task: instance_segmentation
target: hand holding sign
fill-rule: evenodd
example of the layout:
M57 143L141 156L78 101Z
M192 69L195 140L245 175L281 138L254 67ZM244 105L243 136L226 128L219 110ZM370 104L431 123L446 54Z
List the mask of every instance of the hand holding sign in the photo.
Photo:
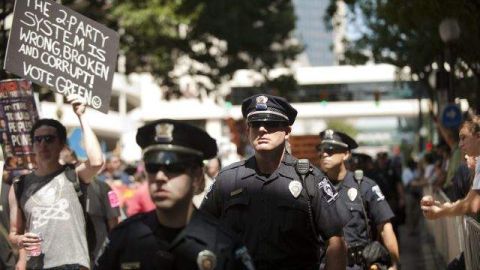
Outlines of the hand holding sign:
M64 95L76 94L83 97L87 105L104 113L108 112L113 78L118 50L119 42L119 37L116 32L51 0L17 0L15 5L13 22L6 54L5 69L10 72L29 79L36 83L55 90Z
M86 109L85 102L85 98L82 97L76 94L71 94L67 96L67 100L72 106L73 110L78 117L79 115L79 117L84 114Z

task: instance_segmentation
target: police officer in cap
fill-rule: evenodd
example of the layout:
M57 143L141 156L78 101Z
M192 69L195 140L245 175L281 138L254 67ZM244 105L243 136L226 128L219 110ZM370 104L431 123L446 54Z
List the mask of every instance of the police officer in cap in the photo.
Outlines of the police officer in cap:
M308 162L300 162L284 149L291 132L291 126L295 120L297 112L284 98L262 94L245 99L242 105L242 112L247 121L248 138L255 151L253 156L224 168L217 177L215 182L202 203L201 209L206 211L221 219L241 237L251 254L257 269L319 269L319 244L317 240L320 235L328 240L327 261L327 269L345 269L346 250L342 235L343 223L336 210L338 196L329 182L319 170L311 166Z
M399 252L397 240L390 221L394 215L379 187L374 181L364 176L362 170L351 171L347 170L346 163L351 154L351 150L358 147L357 143L349 136L341 132L328 129L320 133L321 142L317 147L320 159L321 169L333 183L340 195L340 199L350 211L352 218L344 228L344 235L348 248L348 269L369 269L373 264L386 266L390 269L397 269L399 258ZM377 238L381 235L381 239L386 249L378 242L374 242Z
M117 226L108 237L103 251L97 260L95 269L189 269L209 270L214 269L254 269L250 257L245 247L234 234L227 229L220 226L216 219L206 213L196 210L191 199L202 181L203 173L202 161L217 156L217 142L201 129L174 120L162 119L139 128L136 137L137 144L143 149L143 160L151 197L156 206L155 210L129 218Z

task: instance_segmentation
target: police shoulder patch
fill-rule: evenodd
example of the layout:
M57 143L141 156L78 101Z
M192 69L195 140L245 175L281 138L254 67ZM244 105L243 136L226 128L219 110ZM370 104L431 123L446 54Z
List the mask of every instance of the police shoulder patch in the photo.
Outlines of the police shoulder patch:
M339 196L338 193L330 182L325 176L318 184L318 188L322 190L323 190L325 200L326 200L329 204L335 201L338 197Z
M381 191L380 187L377 185L376 185L372 187L372 191L376 194L377 198L377 199L375 200L380 201L385 199L385 197Z

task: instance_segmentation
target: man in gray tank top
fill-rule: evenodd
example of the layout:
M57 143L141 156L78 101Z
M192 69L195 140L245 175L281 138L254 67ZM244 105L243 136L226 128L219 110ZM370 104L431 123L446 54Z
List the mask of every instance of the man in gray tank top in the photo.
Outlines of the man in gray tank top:
M10 216L11 221L9 238L20 250L20 257L17 265L18 269L40 269L71 270L89 269L89 257L85 230L86 226L84 215L75 187L76 182L70 180L67 175L76 174L81 182L88 184L102 167L104 162L102 152L97 138L88 124L85 115L85 105L81 98L75 95L71 95L66 98L72 105L74 113L78 116L83 132L84 145L87 155L87 161L79 164L75 167L62 166L59 162L59 154L66 144L66 129L59 121L51 119L41 119L34 124L30 133L33 143L33 150L36 156L37 168L31 173L21 178L15 189L10 189L9 200L11 209Z

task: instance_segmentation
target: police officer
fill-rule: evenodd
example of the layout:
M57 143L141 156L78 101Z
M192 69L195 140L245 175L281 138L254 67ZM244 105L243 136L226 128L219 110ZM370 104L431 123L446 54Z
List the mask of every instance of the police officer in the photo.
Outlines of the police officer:
M252 256L256 269L318 269L319 261L319 244L317 240L319 235L328 240L327 259L327 269L345 269L346 250L342 235L342 220L337 213L336 202L338 197L330 183L319 170L304 162L299 162L284 149L291 132L291 126L295 120L297 112L284 98L263 94L245 99L242 104L242 113L248 124L248 138L255 151L254 156L233 164L221 170L200 208L220 218L242 238Z
M108 237L103 252L97 260L95 269L198 269L202 270L217 269L254 269L247 250L234 234L220 226L218 222L211 216L194 208L192 201L193 194L201 182L203 176L202 163L203 159L212 159L217 153L217 146L215 141L205 132L193 126L173 120L162 119L138 128L136 139L138 144L143 150L143 159L151 197L157 209L147 213L134 216L119 224Z
M354 173L346 169L345 165L351 154L351 150L358 147L357 143L350 137L346 134L329 129L320 133L321 142L317 147L320 159L321 169L335 185L335 189L339 192L341 201L344 202L351 213L352 218L344 228L344 235L348 248L348 269L365 269L375 262L378 263L391 264L389 269L396 269L399 258L399 253L397 241L390 221L394 215L379 187L374 181L364 176L362 171L358 170ZM388 252L377 242L371 242L377 239L375 232L378 232Z

